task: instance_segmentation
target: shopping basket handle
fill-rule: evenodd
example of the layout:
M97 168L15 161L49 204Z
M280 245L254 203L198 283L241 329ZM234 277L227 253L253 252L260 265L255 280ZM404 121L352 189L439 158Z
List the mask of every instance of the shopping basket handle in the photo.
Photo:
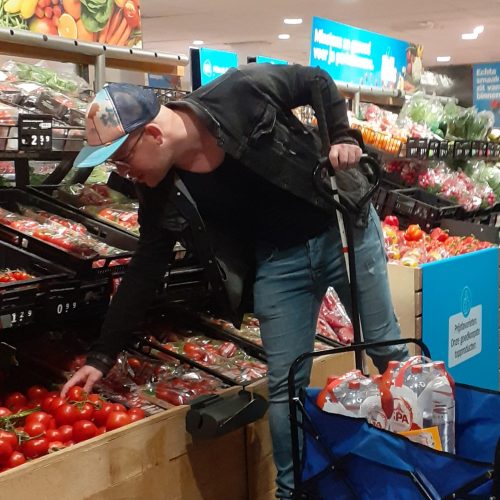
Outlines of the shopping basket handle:
M367 154L363 154L360 159L359 163L359 167L362 172L367 178L371 185L371 186L367 192L357 203L360 210L363 207L372 199L373 195L378 187L381 177L382 173L382 169L380 164L374 157Z

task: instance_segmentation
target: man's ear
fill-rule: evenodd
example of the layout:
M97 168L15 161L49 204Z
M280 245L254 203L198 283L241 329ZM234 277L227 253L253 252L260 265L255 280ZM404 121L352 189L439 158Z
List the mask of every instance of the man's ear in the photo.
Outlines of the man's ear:
M162 144L165 138L162 130L157 124L153 123L148 123L150 124L145 125L145 133L149 135L160 145Z

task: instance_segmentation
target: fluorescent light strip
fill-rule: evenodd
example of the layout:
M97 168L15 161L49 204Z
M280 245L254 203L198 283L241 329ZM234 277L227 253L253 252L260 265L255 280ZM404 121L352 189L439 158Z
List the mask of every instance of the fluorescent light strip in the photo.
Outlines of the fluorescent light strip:
M483 25L479 25L474 28L473 33L475 33L477 35L482 34L484 31L484 27Z
M297 25L302 24L303 20L302 18L285 18L283 22L285 23L283 24L293 25Z
M195 45L203 45L204 43L204 41L202 40L194 40L192 43Z
M437 62L450 62L451 60L451 56L437 56L436 59Z
M291 37L290 36L289 34L279 34L278 37L279 39L283 40L287 40Z
M474 40L478 38L478 34L474 33L465 33L461 35L461 38L464 40Z

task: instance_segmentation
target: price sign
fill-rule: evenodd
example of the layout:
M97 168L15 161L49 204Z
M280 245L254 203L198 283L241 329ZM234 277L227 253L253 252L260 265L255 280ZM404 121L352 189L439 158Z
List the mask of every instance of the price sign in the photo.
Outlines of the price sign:
M24 325L30 323L33 319L34 314L32 309L28 309L5 314L0 316L0 324L3 329L15 327Z
M77 302L75 301L70 301L66 302L62 302L57 304L55 310L56 314L59 316L66 315L71 313L77 310L78 306Z
M440 141L439 152L438 156L439 156L440 159L444 159L448 157L449 155L449 141L443 140L444 141Z
M427 139L409 139L407 143L407 157L410 158L422 159L426 157L427 153L428 145Z
M466 159L470 157L471 151L471 142L469 141L455 141L454 148L454 158L459 159Z
M52 150L52 117L49 115L26 115L20 114L18 120L18 149L21 151L48 151Z
M431 159L439 156L440 142L441 141L435 140L430 140L428 144L427 157L427 158Z
M486 156L487 143L483 141L472 141L471 146L471 156L473 157L477 157L481 158Z

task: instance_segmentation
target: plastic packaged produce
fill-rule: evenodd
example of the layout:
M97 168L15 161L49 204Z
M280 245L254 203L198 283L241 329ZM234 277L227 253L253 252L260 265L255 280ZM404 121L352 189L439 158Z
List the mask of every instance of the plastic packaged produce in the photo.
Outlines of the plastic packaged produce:
M20 89L16 86L11 83L7 82L0 82L0 101L10 104L17 104L21 101L22 97L22 93Z
M9 283L30 280L36 277L32 274L28 273L22 269L0 269L0 287L4 283Z
M104 183L98 183L84 184L79 183L60 186L55 193L56 197L76 207L90 206L103 207L115 204L123 204L130 203L130 200L122 194L110 188Z
M452 139L479 140L486 140L487 136L494 124L494 114L488 111L482 111L478 113L477 108L463 108L449 101L444 109L444 119L447 129L447 138Z
M346 345L352 343L354 339L354 334L351 321L345 309L333 287L328 287L320 309L317 328L317 332L321 335ZM334 334L333 336L330 330L333 330Z

